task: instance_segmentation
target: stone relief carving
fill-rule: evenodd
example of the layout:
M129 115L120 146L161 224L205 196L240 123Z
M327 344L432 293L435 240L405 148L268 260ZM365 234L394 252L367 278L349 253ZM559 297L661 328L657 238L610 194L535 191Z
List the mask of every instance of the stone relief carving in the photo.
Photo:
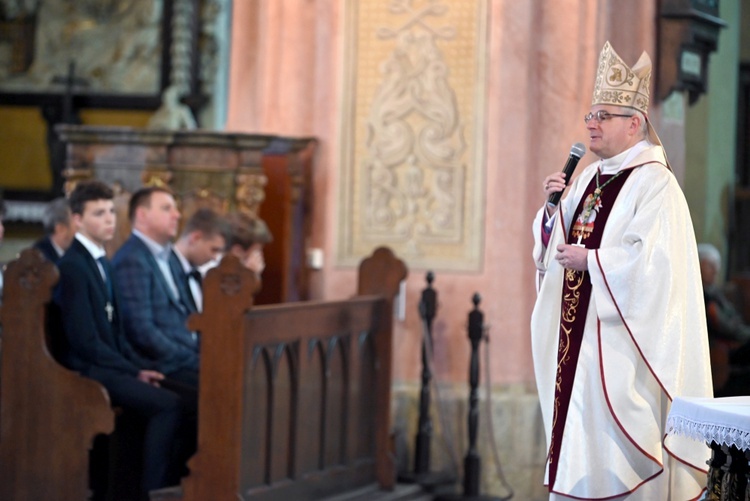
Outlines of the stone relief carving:
M373 100L366 143L369 156L366 160L370 194L365 212L370 215L366 230L397 237L406 241L412 253L421 254L420 246L436 238L456 239L461 237L462 182L464 177L463 154L466 148L455 94L446 77L450 71L435 44L436 32L415 33L404 30L393 34L399 40L391 57L383 66L383 81Z
M451 268L450 259L462 259L457 268L477 267L482 234L477 224L483 218L478 208L477 183L482 167L476 147L470 148L467 136L473 145L482 145L483 138L477 136L476 117L484 109L471 107L480 100L466 98L483 89L482 72L455 57L463 50L475 57L484 49L475 42L474 33L466 31L468 15L482 10L483 1L393 0L388 5L388 14L375 17L381 25L367 26L377 2L358 3L363 12L357 32L374 34L369 43L383 48L381 60L366 61L379 69L368 75L358 74L358 82L378 78L369 96L357 96L359 102L370 102L357 108L352 115L362 119L359 143L343 146L354 149L354 168L359 172L350 177L356 185L343 188L354 191L351 224L350 242L345 242L345 253L354 257L370 243L387 243L399 252L426 267L431 261L444 268Z

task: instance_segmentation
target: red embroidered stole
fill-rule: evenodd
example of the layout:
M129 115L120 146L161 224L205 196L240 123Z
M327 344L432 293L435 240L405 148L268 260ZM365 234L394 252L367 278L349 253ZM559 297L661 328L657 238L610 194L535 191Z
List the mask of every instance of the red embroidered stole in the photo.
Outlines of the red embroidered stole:
M563 433L576 371L577 362L582 342L592 286L588 272L565 269L563 286L555 390L554 410L550 448L548 452L549 472L549 490L554 488L558 464L558 455L562 445ZM604 228L612 207L622 187L633 169L628 169L617 175L599 175L599 184L602 188L598 201L594 194L597 187L596 177L592 178L583 195L576 209L576 218L568 235L566 244L577 244L580 235L582 245L589 249L599 249ZM593 202L587 222L580 219Z

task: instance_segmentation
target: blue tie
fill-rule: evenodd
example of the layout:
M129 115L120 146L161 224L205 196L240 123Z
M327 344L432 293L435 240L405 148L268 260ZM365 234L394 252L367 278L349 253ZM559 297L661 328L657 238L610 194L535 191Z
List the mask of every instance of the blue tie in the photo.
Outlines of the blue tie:
M109 268L109 264L105 256L102 256L96 259L101 265L105 275L105 283L107 290L108 301L112 301L113 297L113 289L111 277Z

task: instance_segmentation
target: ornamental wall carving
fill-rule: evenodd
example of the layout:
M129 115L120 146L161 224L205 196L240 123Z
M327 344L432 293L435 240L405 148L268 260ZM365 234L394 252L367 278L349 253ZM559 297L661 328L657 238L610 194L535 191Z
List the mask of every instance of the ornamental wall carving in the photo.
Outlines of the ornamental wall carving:
M409 261L411 267L477 271L481 266L484 223L483 195L486 40L487 4L485 0L391 0L346 1L346 53L340 165L342 170L339 249L340 264L355 264L376 246L387 245Z

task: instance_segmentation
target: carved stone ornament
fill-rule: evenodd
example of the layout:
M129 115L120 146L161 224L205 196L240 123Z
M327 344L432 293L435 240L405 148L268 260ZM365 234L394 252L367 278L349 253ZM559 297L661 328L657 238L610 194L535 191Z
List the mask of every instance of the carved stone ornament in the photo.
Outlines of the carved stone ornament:
M343 175L339 264L353 264L379 245L388 245L414 266L456 270L476 270L480 268L483 242L483 200L485 91L487 2L471 0L393 1L363 0L345 3L353 18L345 43L348 49L346 73L353 77L345 82L345 102L353 103L354 109L344 109L344 121L350 124L341 140Z

